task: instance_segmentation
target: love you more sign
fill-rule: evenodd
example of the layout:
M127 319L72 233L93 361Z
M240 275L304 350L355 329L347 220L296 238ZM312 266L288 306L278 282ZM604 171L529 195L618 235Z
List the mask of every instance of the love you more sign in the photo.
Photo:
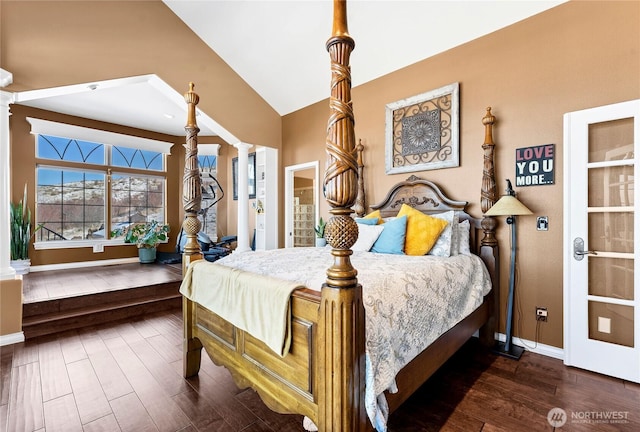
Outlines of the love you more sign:
M545 185L554 184L554 168L555 144L548 144L538 146L516 149L516 186L522 186Z

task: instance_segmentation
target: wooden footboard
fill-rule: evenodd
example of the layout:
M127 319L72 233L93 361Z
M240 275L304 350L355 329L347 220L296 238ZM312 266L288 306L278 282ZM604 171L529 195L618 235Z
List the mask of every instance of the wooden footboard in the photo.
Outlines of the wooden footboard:
M318 412L317 395L317 359L318 351L316 347L317 330L320 302L320 293L306 289L298 289L291 296L292 316L292 341L289 353L285 357L280 357L259 340L229 323L214 313L184 297L183 304L185 331L189 333L185 341L184 372L186 377L198 374L200 359L200 353L202 346L215 364L226 367L231 373L237 385L242 388L251 387L256 390L267 406L276 412L302 414L316 421Z
M184 373L186 377L197 375L200 365L201 351L203 347L214 363L229 370L236 384L241 388L250 387L257 391L261 398L270 409L279 413L302 414L318 423L319 403L332 403L328 400L322 401L317 391L318 368L321 361L317 335L320 304L320 293L305 289L299 289L292 294L292 343L289 353L284 357L280 357L260 341L203 307L184 298L183 304L185 331L190 336L185 339L184 362ZM440 337L406 366L397 376L396 381L399 392L386 394L390 412L394 411L407 399L479 329L488 322L492 314L494 298L492 291L480 307L457 325ZM371 425L366 421L361 430L371 430Z

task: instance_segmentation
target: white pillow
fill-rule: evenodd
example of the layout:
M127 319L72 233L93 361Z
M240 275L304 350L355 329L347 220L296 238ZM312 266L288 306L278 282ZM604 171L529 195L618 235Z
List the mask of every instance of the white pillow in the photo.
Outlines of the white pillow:
M464 220L456 225L457 236L457 240L456 244L457 248L457 253L464 255L471 255L470 246L470 224L469 220Z
M375 225L357 224L359 232L357 242L350 248L354 251L369 251L384 229L384 225Z
M453 211L448 211L442 213L430 214L430 216L441 219L446 220L448 223L444 230L443 230L435 244L428 253L428 255L447 257L454 255L454 251L456 243L456 232L454 228L458 223L458 215Z

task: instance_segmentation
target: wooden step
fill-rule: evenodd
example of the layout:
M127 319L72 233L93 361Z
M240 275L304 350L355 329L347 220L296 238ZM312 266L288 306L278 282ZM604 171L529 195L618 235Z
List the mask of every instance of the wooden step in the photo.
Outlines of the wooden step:
M182 301L179 293L180 281L162 283L155 285L126 289L94 294L29 303L23 305L23 330L26 339L59 332L128 318L152 312L181 308Z

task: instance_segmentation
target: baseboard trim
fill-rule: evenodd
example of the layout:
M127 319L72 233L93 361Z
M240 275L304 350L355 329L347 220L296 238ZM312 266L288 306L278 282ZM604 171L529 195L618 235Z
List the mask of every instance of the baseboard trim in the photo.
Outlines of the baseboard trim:
M55 270L61 270L78 268L82 268L123 264L139 262L139 257L130 257L132 258L127 258L104 260L65 263L45 265L31 266L30 269L31 272L37 272Z
M539 354L565 361L564 360L564 349L544 344L537 342L519 338L517 337L513 337L511 342L515 345L522 347L527 351L533 352ZM506 342L506 335L500 333L496 334L496 339L502 342Z
M12 345L13 344L20 343L25 341L24 332L21 331L21 332L4 335L0 335L0 346Z

